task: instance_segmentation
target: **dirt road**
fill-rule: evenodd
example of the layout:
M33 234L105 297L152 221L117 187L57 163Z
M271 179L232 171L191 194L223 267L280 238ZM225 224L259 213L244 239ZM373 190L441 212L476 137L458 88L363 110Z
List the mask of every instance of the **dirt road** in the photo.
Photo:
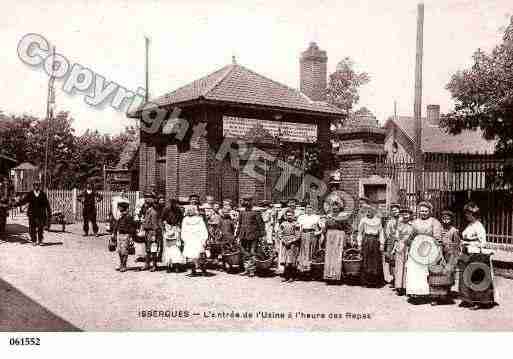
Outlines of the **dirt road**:
M68 226L68 233L45 233L46 246L34 247L26 241L26 221L9 224L9 230L14 233L0 243L0 330L86 330L90 331L167 330L311 330L513 330L513 302L510 294L513 290L513 281L502 278L495 278L500 294L500 305L489 310L473 311L453 305L433 307L426 305L415 306L407 303L405 298L396 296L390 288L371 289L347 285L331 286L321 282L297 282L290 284L282 284L279 277L261 278L249 278L213 271L210 277L187 277L185 273L168 274L164 271L153 273L135 271L141 264L129 259L130 272L116 273L117 255L107 252L105 242L108 237L81 237L80 225Z

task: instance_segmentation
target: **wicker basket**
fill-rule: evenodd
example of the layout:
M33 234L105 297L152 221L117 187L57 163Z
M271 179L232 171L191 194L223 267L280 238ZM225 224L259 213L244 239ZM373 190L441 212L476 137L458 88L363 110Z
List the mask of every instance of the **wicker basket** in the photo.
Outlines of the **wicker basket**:
M223 257L224 262L230 265L231 266L238 266L240 263L241 259L241 255L240 251L236 251L238 252L229 253L225 253L222 255Z
M346 275L356 276L360 275L361 271L361 268L363 260L361 254L359 250L355 248L351 248L343 252L342 262L343 266L343 270ZM351 253L358 254L358 259L345 259L345 257Z
M260 260L256 259L255 261L256 265L256 270L259 271L265 271L269 270L272 266L273 262L273 260L274 259L270 258L265 260Z
M434 273L430 272L428 276L428 283L430 287L449 287L453 285L454 283L454 277L451 275L443 273Z

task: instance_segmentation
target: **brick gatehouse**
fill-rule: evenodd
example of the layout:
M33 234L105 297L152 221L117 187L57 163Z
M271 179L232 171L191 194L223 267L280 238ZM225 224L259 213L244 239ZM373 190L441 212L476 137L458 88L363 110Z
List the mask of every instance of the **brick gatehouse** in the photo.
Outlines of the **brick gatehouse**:
M280 155L279 143L290 142L299 147L314 143L320 150L320 158L328 159L331 151L330 134L330 122L343 116L343 111L326 103L327 59L326 52L319 49L315 43L311 43L309 48L300 55L300 91L296 90L265 77L235 62L174 91L150 101L171 113L176 106L181 109L180 118L188 121L189 129L185 137L178 142L174 134L166 134L166 120L157 133L151 134L141 130L139 154L139 190L155 188L169 197L187 197L192 193L198 193L202 200L208 195L213 195L216 200L231 199L236 202L244 195L252 195L257 199L280 200L284 195L272 191L272 185L280 174L271 169L262 174L266 180L257 180L241 171L241 167L233 166L229 157L220 160L215 157L225 137L241 139L272 155ZM200 136L194 135L193 127L204 124L206 132ZM130 117L141 118L141 111L135 111Z

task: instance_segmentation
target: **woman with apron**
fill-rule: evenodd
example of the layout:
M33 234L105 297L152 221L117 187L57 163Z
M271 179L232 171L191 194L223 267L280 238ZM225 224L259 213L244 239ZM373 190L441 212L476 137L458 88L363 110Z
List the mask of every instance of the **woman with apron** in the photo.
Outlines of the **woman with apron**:
M473 310L494 306L497 297L495 291L492 261L491 260L491 252L483 249L483 245L486 244L486 230L479 219L480 215L479 207L475 203L471 202L464 206L464 214L468 224L462 234L462 254L459 260L460 273L459 278L459 290L462 301L460 307L467 307Z
M430 293L429 282L428 284L429 265L434 264L440 259L441 250L440 245L442 227L439 221L432 216L433 206L428 201L423 201L418 204L419 217L412 222L413 233L410 239L408 257L406 264L406 293L409 298L409 302L413 304L419 304L425 300L429 304Z

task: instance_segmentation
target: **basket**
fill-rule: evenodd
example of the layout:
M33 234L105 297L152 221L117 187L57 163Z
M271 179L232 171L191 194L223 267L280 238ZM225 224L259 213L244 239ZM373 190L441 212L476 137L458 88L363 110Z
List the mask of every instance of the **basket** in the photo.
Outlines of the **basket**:
M255 261L256 265L256 270L259 271L264 271L268 270L272 267L273 261L273 260L274 259L270 258L265 260L260 260L256 259Z
M363 260L361 254L359 250L355 248L351 248L345 251L344 250L342 262L343 266L343 270L346 275L350 275L355 276L360 275L362 263ZM344 259L350 254L357 254L359 258L355 259Z
M430 272L428 276L428 283L430 287L449 287L453 285L454 283L454 278L452 275L443 273L434 273Z
M108 245L108 251L110 252L114 252L116 250L117 244L117 240L115 238L111 237L109 240Z
M221 256L223 256L224 263L225 262L232 266L237 266L240 264L241 260L241 255L240 251L236 251L238 252L229 253L225 253Z

